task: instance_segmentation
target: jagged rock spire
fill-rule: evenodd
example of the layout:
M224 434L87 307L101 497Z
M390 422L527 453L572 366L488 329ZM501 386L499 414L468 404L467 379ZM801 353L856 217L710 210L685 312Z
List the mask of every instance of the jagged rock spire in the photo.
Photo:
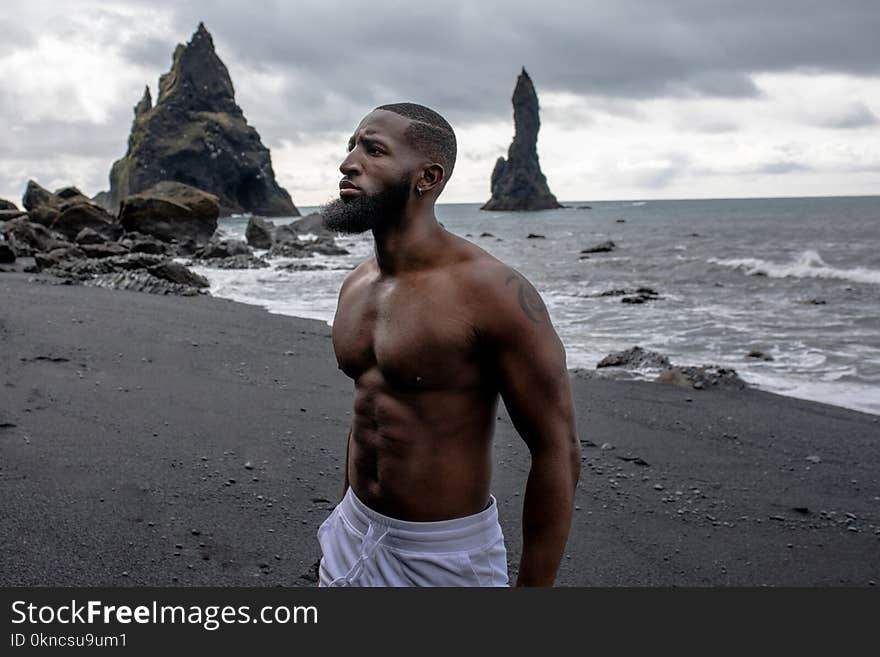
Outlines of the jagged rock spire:
M150 90L148 85L145 86L144 94L139 102L134 108L134 113L136 117L141 116L148 112L152 109L152 100Z
M546 178L541 171L537 151L537 139L540 126L538 97L531 79L524 67L518 77L512 98L514 113L515 134L508 151L508 159L499 156L491 176L491 199L480 209L487 210L531 210L552 209L562 207L550 191Z
M160 78L157 102L152 105L148 87L136 108L126 155L114 163L110 173L110 191L106 199L107 207L115 212L125 197L144 191L162 181L174 181L195 187L218 196L221 214L248 212L266 216L299 216L298 212L287 191L277 184L269 151L263 144L257 131L247 123L243 113L236 103L234 89L228 70L215 52L213 38L201 22L189 42L176 46L171 69Z
M199 23L197 30L186 45L180 44L175 48L171 70L160 77L157 104L170 103L178 104L194 111L241 112L235 102L234 88L228 70L216 53L212 37L203 24Z

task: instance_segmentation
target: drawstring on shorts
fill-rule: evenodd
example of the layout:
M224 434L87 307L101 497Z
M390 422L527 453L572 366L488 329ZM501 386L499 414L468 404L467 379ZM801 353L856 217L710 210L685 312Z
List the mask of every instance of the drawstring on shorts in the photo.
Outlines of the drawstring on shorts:
M359 557L345 575L336 578L330 582L328 586L333 587L345 587L352 586L364 573L367 561L372 558L376 550L389 532L390 528L376 521L371 520L361 545ZM381 533L377 539L375 536L381 529Z

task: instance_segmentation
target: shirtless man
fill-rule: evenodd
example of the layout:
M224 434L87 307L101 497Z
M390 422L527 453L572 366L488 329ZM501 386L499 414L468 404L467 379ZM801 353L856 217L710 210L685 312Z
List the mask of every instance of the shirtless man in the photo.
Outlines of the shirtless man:
M452 173L456 151L454 131L440 115L421 105L405 103L378 107L361 121L348 143L348 154L341 165L340 197L321 208L326 227L346 234L373 230L376 255L358 266L342 284L331 335L339 368L354 381L353 419L347 446L344 498L317 531L323 554L318 574L320 586L508 586L506 554L494 497L490 493L493 433L499 395L532 456L523 507L523 549L516 585L553 586L569 531L574 494L580 470L580 452L564 349L538 292L522 275L472 243L445 230L436 219L433 206Z

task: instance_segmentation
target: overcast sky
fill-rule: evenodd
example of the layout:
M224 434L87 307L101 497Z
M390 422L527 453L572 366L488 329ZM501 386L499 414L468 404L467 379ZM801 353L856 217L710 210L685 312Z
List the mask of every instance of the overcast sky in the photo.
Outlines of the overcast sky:
M3 1L0 29L0 196L19 203L28 177L52 189L73 183L90 195L107 188L110 164L124 154L135 105L147 84L156 98L158 77L169 69L175 44L188 41L200 20L204 21L234 82L238 104L271 151L276 176L299 206L315 205L333 197L348 136L363 115L378 104L412 100L432 107L450 120L458 136L459 161L441 202L483 202L489 198L489 179L496 157L505 154L513 133L510 97L520 68L525 65L536 86L541 106L540 159L552 191L563 201L617 199L880 194L880 1L819 1L553 1L335 2L121 1Z

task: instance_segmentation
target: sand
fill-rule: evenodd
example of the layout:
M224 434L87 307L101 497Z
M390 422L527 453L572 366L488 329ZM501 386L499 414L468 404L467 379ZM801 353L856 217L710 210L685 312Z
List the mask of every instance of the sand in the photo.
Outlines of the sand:
M0 276L0 585L98 586L197 585L314 586L314 566L320 554L314 532L341 495L344 444L351 416L352 382L336 367L328 326L323 322L271 314L258 307L210 297L182 298L59 284L48 276L6 272ZM878 416L759 391L688 390L662 383L572 378L584 459L571 534L556 584L572 586L872 585L880 579L880 424ZM501 405L496 432L494 491L508 545L511 578L514 582L520 553L522 493L529 466L528 453Z

